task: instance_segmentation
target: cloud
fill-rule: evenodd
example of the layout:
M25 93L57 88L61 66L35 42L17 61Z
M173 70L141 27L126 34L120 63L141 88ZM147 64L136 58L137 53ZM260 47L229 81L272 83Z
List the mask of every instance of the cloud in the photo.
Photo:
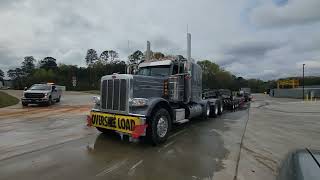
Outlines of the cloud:
M285 3L281 4L277 3L273 3L272 1L265 1L252 10L250 14L250 19L253 24L263 27L284 27L296 25L307 24L316 22L320 22L320 13L319 9L320 5L320 0L290 0Z
M320 56L318 60L317 60L301 61L303 62L296 63L297 67L302 67L302 64L305 64L309 67L307 68L316 69L320 69Z
M280 48L281 44L275 42L267 41L249 41L247 42L239 42L236 44L232 44L228 45L225 49L225 53L231 55L235 56L248 57L259 57L263 56L268 52L274 49Z
M311 60L316 61L320 54L320 39L318 18L318 1L312 0L297 1L275 0L271 1L259 0L240 0L234 1L208 0L201 0L195 4L193 0L164 0L160 2L155 0L138 0L134 1L100 0L93 1L83 0L56 1L44 0L5 0L0 2L0 69L6 69L20 66L24 56L33 56L38 60L48 56L55 57L59 63L64 63L85 66L84 59L87 49L94 48L99 54L103 51L112 49L118 51L121 59L126 60L129 54L137 50L145 51L147 40L151 41L151 47L153 51L160 51L166 54L177 54L186 55L186 33L188 24L188 31L192 33L192 57L197 60L209 59L235 74L250 78L273 78L288 75L297 75L301 70L295 65L302 61Z
M19 58L13 53L15 52L11 52L11 50L5 47L0 46L0 69L4 72L6 73L10 68L14 68L18 66L16 63L16 60Z

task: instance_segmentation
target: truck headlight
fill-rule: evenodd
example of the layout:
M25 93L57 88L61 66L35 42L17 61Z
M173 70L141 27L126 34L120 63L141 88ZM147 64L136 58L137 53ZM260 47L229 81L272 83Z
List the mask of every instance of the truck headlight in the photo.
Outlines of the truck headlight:
M95 104L100 105L100 96L93 96L93 100Z
M49 93L44 93L45 96L43 97L48 98Z
M129 99L129 102L131 106L139 107L147 105L148 101L148 99L144 98L132 98L134 99Z

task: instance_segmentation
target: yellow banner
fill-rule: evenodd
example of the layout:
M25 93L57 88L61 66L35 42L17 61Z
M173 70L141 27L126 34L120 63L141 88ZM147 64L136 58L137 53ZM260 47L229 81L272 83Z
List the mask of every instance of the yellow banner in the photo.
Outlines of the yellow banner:
M104 113L92 112L90 113L91 117L92 125L96 127L99 127L114 130L126 133L132 133L133 130L135 125L140 125L141 122L139 117L128 116L112 114Z

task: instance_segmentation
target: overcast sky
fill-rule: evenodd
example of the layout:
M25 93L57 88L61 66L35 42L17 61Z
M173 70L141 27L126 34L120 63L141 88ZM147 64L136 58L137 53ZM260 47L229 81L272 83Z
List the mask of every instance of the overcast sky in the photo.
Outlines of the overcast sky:
M101 0L97 1L91 0L0 0L0 69L6 71L10 68L20 66L24 56L33 56L38 60L46 56L55 57L59 63L73 64L81 66L85 65L84 57L88 48L95 48L99 54L104 50L113 49L119 52L120 56L125 60L129 53L139 49L145 51L146 40L151 40L152 51L160 51L166 54L180 54L185 55L187 26L192 35L192 57L197 60L208 59L218 64L238 76L242 76L246 78L260 78L266 80L281 77L301 75L301 64L306 63L306 75L320 75L320 0L181 0Z

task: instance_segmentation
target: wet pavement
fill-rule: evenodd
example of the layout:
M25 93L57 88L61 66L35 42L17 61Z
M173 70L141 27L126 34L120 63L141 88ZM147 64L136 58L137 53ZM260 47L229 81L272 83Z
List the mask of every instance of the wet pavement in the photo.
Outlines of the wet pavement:
M82 179L212 179L216 176L225 179L232 179L239 149L239 145L245 124L248 118L248 109L244 108L235 112L228 112L217 118L205 120L198 119L182 125L175 126L167 142L155 147L143 142L130 142L126 140L121 140L119 136L115 135L108 136L101 134L95 129L86 127L86 115L90 108L92 95L83 93L66 93L60 104L49 107L33 107L23 108L19 105L0 109L0 179L69 179L73 178ZM230 173L228 174L218 174L226 170Z

